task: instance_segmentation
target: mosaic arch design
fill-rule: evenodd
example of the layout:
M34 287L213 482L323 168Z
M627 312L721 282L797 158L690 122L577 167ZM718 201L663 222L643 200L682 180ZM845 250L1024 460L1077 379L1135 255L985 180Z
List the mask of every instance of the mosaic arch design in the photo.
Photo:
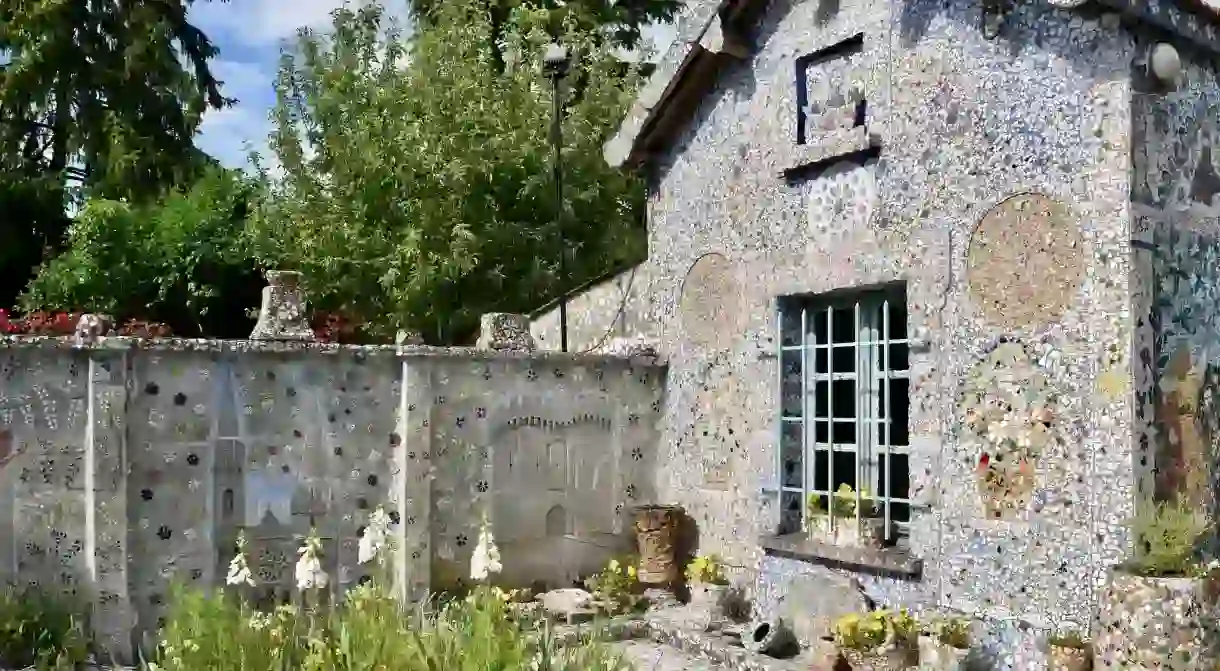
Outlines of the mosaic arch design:
M728 349L737 333L739 316L741 311L740 288L736 280L734 264L725 255L714 252L699 257L690 267L682 284L679 308L683 329L688 339L698 346L712 350Z

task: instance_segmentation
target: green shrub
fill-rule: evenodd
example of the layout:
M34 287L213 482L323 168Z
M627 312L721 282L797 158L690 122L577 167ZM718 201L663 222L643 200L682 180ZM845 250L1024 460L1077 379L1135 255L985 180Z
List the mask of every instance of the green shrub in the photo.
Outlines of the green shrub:
M52 669L71 668L84 662L88 654L87 622L82 608L66 597L54 597L36 590L5 587L0 593L0 668L23 668Z
M1148 576L1161 576L1184 575L1192 573L1199 567L1197 548L1203 536L1210 529L1210 524L1203 514L1190 509L1180 503L1142 503L1131 523L1137 545L1135 555L1128 563L1128 568L1138 574Z

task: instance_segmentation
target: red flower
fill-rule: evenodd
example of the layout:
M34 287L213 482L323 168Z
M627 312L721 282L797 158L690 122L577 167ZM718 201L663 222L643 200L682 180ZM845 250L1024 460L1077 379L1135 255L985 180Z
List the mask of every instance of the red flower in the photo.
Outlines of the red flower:
M990 462L990 457L988 453L984 452L980 456L977 467L977 472L982 472L986 470L989 466Z

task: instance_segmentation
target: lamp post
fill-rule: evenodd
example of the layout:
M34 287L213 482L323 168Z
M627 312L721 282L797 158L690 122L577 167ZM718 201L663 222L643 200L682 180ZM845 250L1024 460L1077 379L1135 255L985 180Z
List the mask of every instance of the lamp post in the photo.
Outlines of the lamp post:
M567 49L560 44L552 43L547 48L543 58L543 70L545 75L550 78L552 86L552 120L551 131L552 155L552 173L555 192L556 206L554 212L555 229L563 239L563 220L564 206L562 182L561 154L562 136L561 123L562 107L560 97L560 82L567 73L570 65L570 59ZM559 310L561 351L568 352L568 335L566 294L560 295ZM558 270L561 281L566 277L566 247L561 245Z

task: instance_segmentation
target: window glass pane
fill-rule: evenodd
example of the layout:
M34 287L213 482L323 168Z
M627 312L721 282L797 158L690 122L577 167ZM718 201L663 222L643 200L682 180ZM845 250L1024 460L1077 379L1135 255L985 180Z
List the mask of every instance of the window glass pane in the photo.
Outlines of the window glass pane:
M830 372L828 363L830 348L823 346L818 346L812 355L815 362L814 372L817 374L826 374Z
M837 346L833 348L832 359L834 373L856 373L857 348L854 346Z
M879 474L879 480L881 488L880 494L894 498L908 499L910 495L909 488L910 475L909 470L909 457L905 454L892 454L887 456L883 454L878 458ZM909 504L903 503L892 503L890 510L891 519L898 522L908 521L910 513ZM892 463L892 471L888 466Z
M782 364L781 403L782 415L790 417L800 417L802 413L802 364L800 351L785 351L781 353Z
M853 451L837 451L833 453L833 461L832 484L831 491L837 490L841 485L845 484L851 486L854 490L856 487L856 453Z
M801 493L782 491L780 499L780 534L800 532L803 507L801 503Z
M821 444L825 444L829 442L830 438L830 429L828 420L820 420L814 422L814 442Z
M890 419L890 444L896 446L909 446L908 424L909 410L909 401L908 397L909 381L905 379L889 379L887 399L888 405L887 411Z
M781 484L785 487L801 487L801 476L803 445L801 436L804 425L800 422L783 422L781 437L781 463L782 471Z
M801 307L791 304L781 305L781 344L784 346L796 346L801 344Z
M816 343L820 344L824 344L828 342L827 317L827 310L823 307L811 307L807 308L808 312L808 320L815 339Z
M888 346L888 361L882 361L878 363L882 366L888 365L889 371L906 371L909 367L909 362L908 345L904 343L895 343Z
M830 382L825 380L820 380L813 383L812 390L814 396L813 413L815 418L827 418L829 414L830 386Z
M856 442L856 422L835 421L832 425L832 442L837 445L854 445Z
M905 297L896 297L889 300L889 338L893 340L907 339Z
M836 307L833 311L833 315L831 335L833 343L853 343L856 339L856 328L854 307Z
M830 383L830 389L832 397L832 404L830 409L834 418L854 419L856 415L856 386L854 380L836 380Z

